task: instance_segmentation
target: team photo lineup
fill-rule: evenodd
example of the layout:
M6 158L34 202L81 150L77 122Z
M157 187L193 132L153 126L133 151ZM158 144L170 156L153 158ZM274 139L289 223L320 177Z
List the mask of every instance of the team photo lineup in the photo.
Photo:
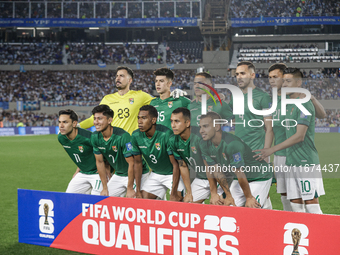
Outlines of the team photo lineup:
M339 186L340 174L340 0L247 0L71 0L0 0L0 180L1 208L0 255L25 254L44 255L95 254L219 254L273 255L339 254L340 246L337 239L340 222Z
M298 68L290 67L280 63L271 65L268 70L268 82L277 92L277 106L273 114L255 115L247 103L248 89L251 88L253 107L257 110L268 110L272 105L272 99L270 95L254 85L255 73L255 65L248 61L241 61L237 65L235 72L238 87L244 95L244 114L233 114L233 100L241 100L232 96L229 104L222 100L224 93L218 93L207 100L207 96L216 91L210 73L202 71L195 74L193 89L195 97L191 100L185 97L186 92L182 90L170 90L175 73L168 68L160 68L154 71L155 87L159 97L154 97L144 92L131 90L129 86L133 83L134 73L129 67L119 66L116 71L115 85L119 92L105 96L99 105L93 108L91 117L79 123L77 113L68 109L59 111L59 131L58 140L77 167L74 175L65 192L111 196L151 199L166 199L168 189L170 195L169 200L193 203L202 203L209 198L211 204L220 205L272 209L269 193L271 185L275 185L285 211L304 212L322 214L318 198L325 194L319 159L314 140L315 118L324 118L326 113L322 105L313 96L302 104L311 114L307 115L295 104L287 104L287 117L281 113L281 90L285 88L285 96L290 99L306 98L306 93L295 88L301 88L303 81L303 74ZM235 132L227 132L223 123L234 123ZM95 126L96 131L92 133L86 129ZM202 105L207 108L202 115ZM273 163L270 157L274 153Z

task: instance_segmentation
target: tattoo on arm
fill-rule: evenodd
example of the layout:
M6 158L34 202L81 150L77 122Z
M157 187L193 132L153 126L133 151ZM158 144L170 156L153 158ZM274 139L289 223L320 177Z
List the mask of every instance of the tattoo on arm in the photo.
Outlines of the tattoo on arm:
M180 167L184 167L185 165L184 164L184 160L178 160L179 165Z
M226 175L220 172L215 172L214 175L216 179L223 189L223 190L228 192L229 194L230 192L230 191L228 183L228 178L225 176Z

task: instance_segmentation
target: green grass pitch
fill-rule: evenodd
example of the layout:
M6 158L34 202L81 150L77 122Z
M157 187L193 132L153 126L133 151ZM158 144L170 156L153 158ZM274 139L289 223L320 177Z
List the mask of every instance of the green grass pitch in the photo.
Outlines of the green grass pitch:
M73 252L32 245L18 243L17 192L17 188L64 192L76 169L75 165L64 151L61 145L58 143L56 135L47 135L43 136L30 136L0 137L0 178L1 182L0 189L1 198L0 215L1 222L0 233L0 255L15 254L30 254L35 255L44 254L80 254ZM330 133L328 134L316 134L315 142L319 153L322 167L326 165L329 170L329 164L340 164L339 149L340 133ZM327 214L340 214L339 194L338 193L340 181L340 166L337 173L324 173L324 183L326 194L320 198L321 209ZM270 195L274 209L282 210L280 197L276 192L274 184L271 188Z

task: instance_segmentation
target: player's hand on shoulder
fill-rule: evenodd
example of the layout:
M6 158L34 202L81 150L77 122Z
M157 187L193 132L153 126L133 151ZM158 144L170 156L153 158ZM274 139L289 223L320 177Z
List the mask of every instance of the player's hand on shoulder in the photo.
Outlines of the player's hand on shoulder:
M261 206L259 202L255 199L256 198L252 196L252 197L246 199L245 207L254 208L261 208Z

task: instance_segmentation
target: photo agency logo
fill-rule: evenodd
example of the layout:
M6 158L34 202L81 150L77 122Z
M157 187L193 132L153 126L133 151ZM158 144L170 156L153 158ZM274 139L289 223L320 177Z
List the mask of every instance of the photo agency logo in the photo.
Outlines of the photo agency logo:
M287 104L292 104L296 106L301 112L304 116L308 116L313 115L302 105L311 99L311 93L306 89L295 87L286 87L281 89L281 115L286 116L287 108ZM227 84L215 84L215 88L207 84L201 82L197 82L203 85L210 89L217 96L222 106L222 102L218 93L215 89L223 89L226 89L230 91L232 95L233 101L232 107L233 111L233 115L245 115L245 98L243 93L241 89L235 85ZM253 101L253 89L248 87L247 100L247 105L249 110L252 114L265 117L270 116L277 110L278 102L278 97L277 88L272 88L272 102L267 109L258 110L254 108ZM221 125L230 123L231 126L238 124L243 124L244 128L246 125L246 121L238 123L224 119L214 119L214 125ZM264 126L264 121L260 119L250 119L247 124L251 127L259 127ZM281 121L281 125L285 127L293 127L297 126L297 121L293 119L286 119ZM206 94L202 94L201 110L201 114L204 115L207 113L207 98ZM300 93L306 96L303 98L287 98L287 94L288 95L292 93ZM206 89L200 88L213 98L216 106L216 101L213 95ZM266 119L265 121L271 121L273 127L275 121L280 121L280 119ZM262 125L252 125L252 121L260 121Z

